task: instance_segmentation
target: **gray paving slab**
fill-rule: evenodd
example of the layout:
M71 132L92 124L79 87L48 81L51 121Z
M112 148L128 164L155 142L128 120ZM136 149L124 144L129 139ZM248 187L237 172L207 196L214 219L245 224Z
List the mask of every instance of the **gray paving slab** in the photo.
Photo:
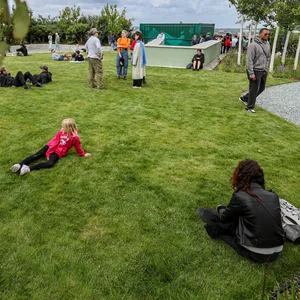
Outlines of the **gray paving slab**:
M261 107L289 121L299 126L300 126L300 81L295 83L285 84L267 88L257 99L256 104Z

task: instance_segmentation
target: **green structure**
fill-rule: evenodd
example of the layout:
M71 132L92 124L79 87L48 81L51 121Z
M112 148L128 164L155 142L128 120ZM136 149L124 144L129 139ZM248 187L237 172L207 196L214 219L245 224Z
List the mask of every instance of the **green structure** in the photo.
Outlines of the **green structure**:
M165 36L164 45L177 46L190 46L191 41L194 34L195 34L199 37L200 34L206 35L208 32L212 37L214 33L215 24L210 24L192 23L188 24L180 23L156 24L140 24L140 30L142 31L145 42L147 43L154 39L156 39L159 33L163 32Z

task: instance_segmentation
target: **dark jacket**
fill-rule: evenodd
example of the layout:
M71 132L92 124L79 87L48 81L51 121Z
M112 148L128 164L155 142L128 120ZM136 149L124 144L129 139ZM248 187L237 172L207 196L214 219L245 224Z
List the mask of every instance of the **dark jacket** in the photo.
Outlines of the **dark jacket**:
M18 52L22 52L24 56L28 56L28 51L25 45L21 46L21 48L15 50Z
M196 54L194 56L192 60L193 63L195 60L200 60L201 64L203 65L205 61L205 57L203 53L200 53L200 55Z
M40 74L36 75L33 76L37 82L42 83L40 84L45 84L52 81L52 73L50 72L41 72Z
M11 76L9 72L8 74L4 75L5 74L0 74L0 87L11 87L13 85L14 81L14 77Z
M82 54L77 55L79 56L75 56L75 61L84 61L84 58Z
M281 221L281 213L279 199L276 193L264 189L258 184L252 182L250 191L258 196L262 199L261 203L258 199L243 191L235 191L229 204L223 212L220 217L223 222L238 222L238 226L236 234L238 244L242 245L260 248L270 248L283 245L284 243L284 233Z

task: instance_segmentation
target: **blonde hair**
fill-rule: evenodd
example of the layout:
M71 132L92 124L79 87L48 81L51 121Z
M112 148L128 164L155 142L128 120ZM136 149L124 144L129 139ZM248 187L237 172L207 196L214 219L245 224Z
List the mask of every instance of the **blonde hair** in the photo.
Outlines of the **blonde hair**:
M128 33L126 30L122 30L122 33L125 33L127 37Z
M77 135L77 130L78 130L75 120L70 118L69 118L62 120L62 131L68 134Z

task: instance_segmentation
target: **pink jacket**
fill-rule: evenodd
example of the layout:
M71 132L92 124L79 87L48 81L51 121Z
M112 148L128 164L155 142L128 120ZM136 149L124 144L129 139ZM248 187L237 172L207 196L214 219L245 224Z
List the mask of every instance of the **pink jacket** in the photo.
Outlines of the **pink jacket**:
M46 158L49 159L50 154L54 152L61 158L66 155L69 150L74 146L78 155L80 156L84 156L86 154L83 150L81 145L79 136L77 134L75 135L69 135L60 130L53 139L48 142L49 149L46 153Z

